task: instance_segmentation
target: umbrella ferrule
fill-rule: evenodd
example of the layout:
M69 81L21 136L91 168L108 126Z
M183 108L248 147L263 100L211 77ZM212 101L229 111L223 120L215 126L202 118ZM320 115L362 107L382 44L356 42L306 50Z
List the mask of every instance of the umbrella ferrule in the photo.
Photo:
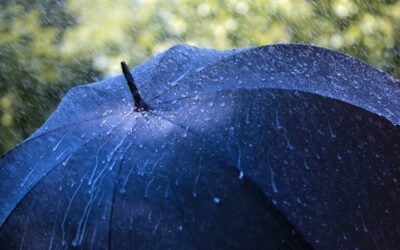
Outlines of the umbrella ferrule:
M144 111L148 109L148 106L144 101L140 95L135 83L132 75L127 65L123 60L121 63L121 67L125 78L127 82L129 88L134 100L135 110L137 112Z

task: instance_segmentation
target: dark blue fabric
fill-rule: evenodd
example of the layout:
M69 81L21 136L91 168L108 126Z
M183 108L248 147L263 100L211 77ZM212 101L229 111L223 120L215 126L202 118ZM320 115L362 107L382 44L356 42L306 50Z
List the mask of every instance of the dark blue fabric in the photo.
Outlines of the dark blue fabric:
M133 112L132 98L122 75L99 82L72 89L42 127L0 160L0 245L30 249L65 247L104 248L179 248L186 249L212 247L217 248L307 248L304 238L315 248L368 248L374 245L393 248L399 244L400 198L399 180L400 156L399 147L400 97L399 82L384 73L348 56L317 47L301 45L273 45L228 51L217 51L179 45L134 68L132 72L141 95L152 109L144 113Z

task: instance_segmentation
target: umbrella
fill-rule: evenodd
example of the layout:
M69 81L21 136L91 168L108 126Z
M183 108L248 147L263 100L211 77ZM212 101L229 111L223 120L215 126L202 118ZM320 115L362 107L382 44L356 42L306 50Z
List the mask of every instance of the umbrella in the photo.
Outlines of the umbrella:
M0 164L0 247L25 249L84 248L247 248L294 249L321 248L366 248L384 246L392 249L399 244L400 192L399 187L400 139L399 82L387 74L351 57L326 49L303 45L273 45L226 51L218 51L178 45L132 69L134 80L123 63L124 74L100 82L77 87L69 91L57 109L33 135L2 157Z

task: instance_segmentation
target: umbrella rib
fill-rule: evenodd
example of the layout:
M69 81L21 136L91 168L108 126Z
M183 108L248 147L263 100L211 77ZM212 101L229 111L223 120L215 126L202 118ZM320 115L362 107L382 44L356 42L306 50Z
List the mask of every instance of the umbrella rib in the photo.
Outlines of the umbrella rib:
M255 185L252 179L244 175L243 180L253 186L254 186L254 188L260 192L262 196L266 197L269 202L267 203L276 211L274 212L278 214L278 220L282 220L289 224L295 231L299 236L302 243L308 246L309 244L305 237L303 235L301 231L285 217L285 215L279 208L272 204L270 197L257 185ZM178 126L184 130L184 126L180 124L174 122L158 114L155 114L153 111L152 113L160 118ZM221 160L226 163L225 159L220 156L221 155L215 154L215 156ZM187 130L190 132L195 135L200 137L198 134L191 130ZM228 165L233 168L235 168L235 165L228 162ZM211 149L211 151L215 153L215 149Z
M322 52L327 52L346 57L346 59L350 58L350 59L354 60L358 63L360 63L369 68L373 70L376 70L373 66L358 59L348 55L339 52L334 50L328 49L313 45L297 44L293 44L277 43L279 44L261 46L259 47L251 47L242 49L226 57L219 59L215 62L208 65L204 68L197 72L205 71L203 70L208 69L208 68L219 64L228 62L228 61L233 59L236 55L245 53L249 51L257 52L262 53L262 51L260 52L257 50L264 50L270 48L277 47L279 46L287 48L289 46L294 46L303 49L307 50L307 47L311 47L314 49L318 50L322 50ZM396 83L400 85L400 81L394 78L389 75L390 79ZM164 94L164 93L168 91L168 90L151 99L153 100L158 97ZM377 72L386 76L388 74L380 71ZM176 84L172 87L177 86Z
M39 182L53 171L63 163L64 161L81 148L86 145L90 142L94 140L100 133L98 134L81 145L74 150L68 155L62 158L59 162L59 164L57 164L51 169L42 176L41 177L37 182L33 184L31 188L25 192L25 196L26 195L32 191L39 183ZM9 214L5 217L3 221L2 221L0 217L0 229L3 224L3 222L7 220L8 217L12 212L15 208L17 206L22 202L23 198L21 198L15 205L14 207Z
M246 89L244 88L237 88L235 89L223 89L214 91L204 92L195 96L191 95L190 96L186 96L175 99L173 99L157 103L154 104L166 104L174 101L178 101L190 98L193 98L197 96L202 96L217 93L225 91L239 90ZM247 90L251 90L253 89L249 89Z
M187 127L186 127L181 124L175 122L159 114L152 112L150 113L155 114L153 115L157 116L166 121L179 127L184 130L189 132L201 139L201 135L196 133L196 132L192 130ZM212 149L212 152L215 153L216 153L215 149ZM224 159L227 160L227 158Z
M177 79L172 82L173 83L175 82L176 84L171 86L159 94L158 94L150 99L149 102L150 102L158 98L162 95L163 95L175 87L180 86L178 83L180 82L180 80L184 79L184 77L190 73L190 70L191 72L193 68L191 68L184 73Z
M267 87L263 87L258 89L261 89L273 90L284 91L295 91L301 93L308 94L314 96L331 99L332 100L341 102L349 105L356 108L361 109L373 115L383 119L387 121L391 124L397 124L387 117L388 116L382 115L382 116L377 114L372 111L361 106L355 105L357 104L347 102L343 100L335 98L331 96L325 96L319 93L316 93L302 90L294 89L283 88L271 87L273 88ZM186 96L175 99L164 101L158 103L154 103L154 105L158 105L167 104L175 101L179 101L200 96L201 96L218 93L226 91L234 91L247 90L252 91L257 89L253 88L246 88L240 87L242 88L222 89L216 90L214 91L204 92L194 96L195 95Z
M149 132L151 135L152 140L153 142L153 146L156 147L155 137L154 134L148 126L144 126ZM146 119L148 121L149 121L151 120L147 117L143 118Z
M161 115L154 112L151 112L151 114L155 114L154 115L159 117L164 120L169 122L179 127L184 130L186 130L186 128L186 127L181 124L174 122L167 118ZM190 132L195 135L199 137L201 137L200 135L190 129L187 129Z
M11 150L6 153L2 156L0 158L1 159L5 157L9 153L22 146L26 143L38 138L40 138L54 132L56 132L62 129L64 129L76 126L80 124L93 122L107 117L113 117L121 115L119 114L115 114L111 115L98 117L95 117L91 119L84 120L77 122L58 127L52 130L46 131L36 136L28 138L21 143L16 146Z
M165 101L160 102L154 104L165 104L176 101L184 100L189 98L193 98L197 96L201 96L218 93L226 91L231 91L250 90L257 90L254 88L233 88L229 89L221 89L213 91L204 92L197 95L191 95ZM270 88L266 87L264 88L260 88L260 89L279 90L287 90L289 91L291 89L277 88ZM310 92L303 91L299 90L295 90L299 92L310 93ZM312 92L311 94L313 94Z
M84 85L75 87L74 89L84 89L88 88L87 89L96 91L98 93L103 95L107 97L111 97L116 100L120 101L121 98L116 96L117 95L110 95L110 92L107 92L98 88L90 86L92 85L90 84L86 85Z
M98 136L108 136L105 134L99 133L94 136L86 141L68 154L59 161L59 164L56 165L42 176L41 176L39 180L30 187L30 189L25 192L25 195L31 192L38 184L41 180L47 176L55 169L62 164L68 158L69 158L80 149L89 143L98 138ZM0 218L0 228L10 215L15 208L17 206L22 202L23 198L22 198L18 200L9 213L5 218ZM17 147L25 144L23 144L23 143L17 146ZM44 136L44 134L42 134L38 136ZM6 156L7 154L2 156L2 158ZM106 129L106 128L102 131L103 133Z
M229 60L232 57L249 49L251 49L249 48L247 49L242 50L244 51L238 51L229 55L229 56L217 59L216 61L197 71L195 72L198 73L199 73L215 65L217 65L224 62L225 61ZM167 89L161 93L152 98L151 98L149 102L154 100L158 98L168 92L173 88L179 86L181 81L193 68L191 68L182 75L176 80L173 81L178 83L174 85Z
M116 174L116 179L112 197L112 200L110 214L109 219L108 242L108 249L112 249L112 232L111 227L112 229L113 219L114 207L117 191L118 185L119 183L118 178L121 174L122 169L123 165L124 159L121 159L120 163L119 161L119 167L117 175ZM125 152L129 150L133 144L133 140L128 144L126 149L122 151L124 151Z
M115 183L113 193L111 205L111 208L109 217L109 221L108 240L108 249L112 249L112 231L113 215L114 207L116 196L116 191L119 183L118 181L118 177L120 176L122 168L122 166L123 158L120 162L118 172L116 176L116 181L113 183Z

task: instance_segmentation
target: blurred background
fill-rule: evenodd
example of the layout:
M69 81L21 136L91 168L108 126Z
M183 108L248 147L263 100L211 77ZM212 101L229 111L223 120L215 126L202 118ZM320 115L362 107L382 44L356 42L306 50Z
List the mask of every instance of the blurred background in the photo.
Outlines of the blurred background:
M0 156L28 136L43 123L69 88L77 85L89 83L120 72L120 61L124 60L133 66L162 51L176 44L189 44L202 47L222 49L279 43L305 43L326 47L344 52L363 60L391 74L400 79L400 1L390 0L253 0L249 1L239 0L112 0L34 0L26 1L0 0Z

